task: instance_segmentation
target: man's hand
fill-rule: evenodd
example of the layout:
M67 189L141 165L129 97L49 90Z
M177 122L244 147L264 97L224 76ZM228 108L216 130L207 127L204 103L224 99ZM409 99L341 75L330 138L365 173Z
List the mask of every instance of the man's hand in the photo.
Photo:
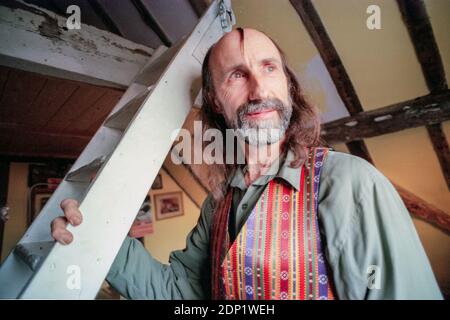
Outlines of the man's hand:
M58 217L53 220L51 224L51 234L54 239L60 243L64 245L70 244L73 240L73 234L67 230L67 224L69 223L74 226L78 226L82 221L82 215L78 208L79 205L77 201L73 199L64 199L60 205L64 212L64 216Z

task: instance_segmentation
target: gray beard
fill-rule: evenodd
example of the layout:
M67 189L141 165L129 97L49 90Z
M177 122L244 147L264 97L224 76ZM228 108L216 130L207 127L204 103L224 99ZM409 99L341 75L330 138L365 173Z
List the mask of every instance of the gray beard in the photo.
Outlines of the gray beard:
M238 108L237 115L232 123L229 123L229 126L237 130L242 139L247 143L254 146L260 146L269 145L278 142L285 134L289 125L292 114L292 104L288 106L278 99L269 99L254 103L248 103L243 105ZM260 112L269 109L273 109L278 112L279 118L277 119L265 119L259 120L247 119L246 114L254 112Z

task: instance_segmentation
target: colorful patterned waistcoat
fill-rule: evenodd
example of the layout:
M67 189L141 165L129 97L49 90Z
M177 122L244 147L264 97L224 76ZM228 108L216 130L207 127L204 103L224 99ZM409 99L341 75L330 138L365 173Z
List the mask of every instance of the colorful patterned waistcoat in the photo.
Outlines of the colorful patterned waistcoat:
M321 243L317 215L319 182L321 169L328 152L327 148L311 148L306 162L301 168L301 178L299 191L285 183L272 179L265 189L233 243L229 243L228 220L231 206L232 190L230 190L215 212L212 225L211 242L212 270L212 295L214 299L335 299L332 290L332 279L328 275L324 252Z

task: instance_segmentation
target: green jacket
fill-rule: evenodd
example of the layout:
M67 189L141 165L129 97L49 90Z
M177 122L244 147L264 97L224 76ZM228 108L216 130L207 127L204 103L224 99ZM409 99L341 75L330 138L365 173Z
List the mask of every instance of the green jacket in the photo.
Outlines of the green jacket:
M387 178L365 160L348 154L330 151L322 170L319 189L318 215L325 246L325 253L330 266L336 292L338 299L442 299L441 293L410 216L397 192ZM139 241L127 237L122 246L107 276L107 281L126 298L137 299L209 299L211 293L210 246L210 228L212 221L214 201L210 194L202 205L198 223L188 235L185 249L172 252L168 264L163 264L153 258ZM243 181L243 172L238 169L230 183L236 188L233 200L230 222L230 234L236 235L268 182L275 177L285 179L293 188L298 188L300 169L289 167L289 161L293 156L291 152L281 161L280 167L274 165L269 174L259 177L248 189Z

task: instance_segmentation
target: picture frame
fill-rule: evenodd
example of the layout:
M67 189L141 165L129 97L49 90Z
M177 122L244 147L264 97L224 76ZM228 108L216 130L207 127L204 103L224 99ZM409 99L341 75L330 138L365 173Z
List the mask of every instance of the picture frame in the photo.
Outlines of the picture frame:
M163 188L162 179L162 178L161 174L157 174L157 175L151 187L152 190L156 190L161 189Z
M133 238L141 238L148 234L152 234L154 231L153 217L153 213L151 199L150 195L147 195L144 200L135 219L129 232L129 236Z
M28 226L30 226L52 195L54 191L54 189L48 188L35 188L31 193L30 198L30 206L29 208L30 210L28 214L27 220Z
M161 220L178 216L184 215L184 211L182 193L183 192L173 192L157 194L154 195L155 211L155 217L157 220Z

